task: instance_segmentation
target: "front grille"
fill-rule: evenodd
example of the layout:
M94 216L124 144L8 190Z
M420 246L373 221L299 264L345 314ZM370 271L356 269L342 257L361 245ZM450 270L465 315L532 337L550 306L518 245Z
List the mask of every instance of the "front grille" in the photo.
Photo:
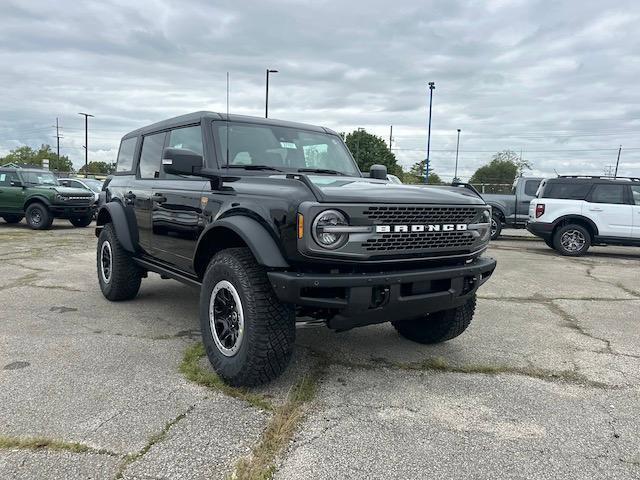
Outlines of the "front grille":
M380 234L377 238L369 239L362 244L363 248L370 252L395 251L406 251L430 249L466 249L472 245L474 241L473 233L467 231L450 231L445 232L427 232L405 233L390 233Z
M376 224L383 224L387 225L400 224L418 224L471 223L475 222L479 212L478 208L470 207L440 206L371 206L362 212L364 216Z

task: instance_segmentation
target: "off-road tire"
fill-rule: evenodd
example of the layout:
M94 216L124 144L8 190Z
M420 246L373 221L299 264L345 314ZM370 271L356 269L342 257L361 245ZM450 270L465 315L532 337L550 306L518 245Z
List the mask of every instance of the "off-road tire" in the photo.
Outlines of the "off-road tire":
M295 339L295 314L292 306L281 303L276 296L268 280L265 269L258 264L248 248L230 248L217 253L210 262L203 278L200 300L200 317L202 336L208 357L215 371L228 384L234 386L253 386L263 384L277 378L286 368L292 355ZM242 337L236 344L237 351L230 356L224 355L214 340L210 318L210 305L214 289L219 282L229 282L235 290L240 300L244 326Z
M133 260L129 252L124 249L118 240L113 227L111 223L107 223L103 228L99 236L97 244L97 272L100 288L105 298L112 301L118 301L129 300L135 297L139 290L141 283L143 271ZM102 265L103 245L107 242L110 248L111 262L111 267L108 277L103 272Z
M417 318L393 322L392 324L399 334L408 339L421 344L433 344L443 342L455 338L463 333L469 325L473 317L476 304L476 297L475 293L466 303L461 306L451 309L433 313Z
M494 213L491 220L492 224L491 227L493 230L494 224L495 221L495 229L496 230L491 233L491 241L496 240L500 237L502 228L502 221L499 215L498 215Z
M561 255L568 256L582 256L587 252L591 244L591 235L587 229L581 225L575 224L568 224L561 227L556 230L553 237L553 248L558 251ZM583 246L577 250L570 250L563 245L563 236L565 233L575 231L582 235L584 242Z
M39 230L45 230L50 228L53 222L53 217L44 203L36 202L28 206L25 213L27 223L32 229Z
M69 220L72 225L76 227L82 228L86 227L91 224L93 218L92 214L87 216L77 217L70 218Z
M25 217L22 215L4 215L3 218L7 224L15 224L21 222L21 220Z

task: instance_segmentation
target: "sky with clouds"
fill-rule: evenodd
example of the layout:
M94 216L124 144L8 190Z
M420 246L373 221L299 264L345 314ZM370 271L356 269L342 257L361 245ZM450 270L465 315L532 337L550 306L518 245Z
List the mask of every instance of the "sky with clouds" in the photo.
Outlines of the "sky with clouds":
M77 168L84 163L84 121L76 112L90 112L89 160L114 162L120 137L128 131L165 118L198 110L225 111L226 71L231 73L231 113L263 116L265 68L279 69L270 82L270 117L323 125L338 131L351 131L361 127L388 140L390 124L394 127L393 149L404 168L425 157L428 98L427 81L434 81L431 157L433 169L447 180L453 177L457 128L461 129L459 176L466 179L497 151L511 148L533 164L532 174L602 174L605 166L615 164L618 146L622 145L620 174L640 176L640 2L507 0L491 1L332 1L256 0L234 1L104 0L97 2L73 0L1 0L0 11L0 156L19 145L55 144L55 118L62 125L61 153L69 155Z

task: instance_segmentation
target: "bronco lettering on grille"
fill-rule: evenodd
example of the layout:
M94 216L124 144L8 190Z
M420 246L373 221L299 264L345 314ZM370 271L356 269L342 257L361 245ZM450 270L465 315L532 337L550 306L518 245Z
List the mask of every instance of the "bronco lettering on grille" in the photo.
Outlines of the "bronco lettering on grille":
M376 233L403 233L418 232L463 231L467 230L468 224L431 224L423 225L417 224L419 225L376 225L375 228Z

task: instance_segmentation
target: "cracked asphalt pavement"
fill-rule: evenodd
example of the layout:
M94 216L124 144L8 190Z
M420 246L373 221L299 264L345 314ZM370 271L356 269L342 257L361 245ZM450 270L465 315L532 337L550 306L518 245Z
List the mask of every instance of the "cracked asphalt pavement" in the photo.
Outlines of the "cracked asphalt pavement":
M0 223L0 479L209 479L232 477L241 459L250 459L293 387L313 369L319 358L324 364L313 399L307 402L302 415L296 415L293 438L279 445L268 473L277 479L321 478L438 479L519 478L640 479L640 248L595 247L586 258L560 258L542 242L519 231L491 245L489 253L500 262L494 277L482 288L474 321L461 337L437 346L420 346L400 338L390 325L378 325L337 334L321 327L299 328L292 365L278 381L250 392L275 408L263 409L243 395L231 396L188 380L179 369L187 350L199 340L196 289L149 274L136 300L111 304L100 295L95 272L95 239L92 228L76 229L58 220L51 231L40 232ZM205 360L200 362L203 372L210 368Z

